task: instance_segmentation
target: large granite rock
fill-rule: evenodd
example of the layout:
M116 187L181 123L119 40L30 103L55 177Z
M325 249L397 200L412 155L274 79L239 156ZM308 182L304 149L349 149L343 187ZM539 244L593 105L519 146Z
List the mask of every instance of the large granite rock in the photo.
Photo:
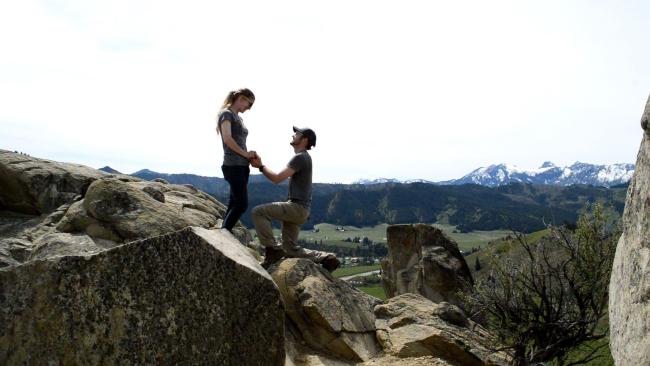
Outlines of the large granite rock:
M23 155L0 149L0 209L31 214L40 214L52 212L60 206L73 200L75 196L82 195L91 182L102 177L114 176L82 165L57 162ZM121 175L123 179L136 180L138 179Z
M288 318L295 326L306 343L315 349L345 360L362 361L370 359L380 351L380 347L375 337L375 319L372 309L381 301L356 289L344 281L334 278L325 270L310 260L294 258L285 260L270 269L272 277L280 289Z
M400 358L388 355L386 355L366 362L356 366L459 366L456 364L452 364L440 358L431 356L427 356L408 358Z
M226 207L209 195L189 185L170 184L162 180L151 182L119 174L110 174L84 166L50 161L0 150L0 268L50 256L63 256L71 253L88 254L111 248L123 243L172 232L188 226L197 226L208 228L218 226ZM248 246L252 240L250 233L239 224L235 229L235 235L240 242Z
M0 270L0 365L163 365L182 364L205 365L284 365L284 314L279 293L271 278L243 246L226 233L198 228L187 228L180 231L123 245L110 250L37 260Z
M89 186L83 199L72 204L63 217L57 227L60 232L84 233L94 238L123 242L131 241L162 234L189 226L197 226L208 228L216 226L222 217L226 207L211 196L190 186L145 181L127 182L109 177L96 180ZM239 230L240 241L247 243L253 240L247 230Z
M628 189L623 219L623 232L617 247L610 281L609 296L610 348L617 366L650 365L650 124L650 99L649 97L641 122L644 133L637 159L635 173Z
M388 255L382 262L382 283L387 296L391 297L407 293L415 293L420 294L434 302L447 302L458 305L459 301L456 294L458 290L466 291L472 289L473 281L469 268L456 243L450 239L440 230L432 226L423 224L413 225L392 225L387 228L387 235Z
M410 357L436 356L447 360L453 364L468 366L503 365L507 363L504 355L492 352L486 346L496 346L495 338L467 318L459 308L448 303L434 303L418 294L407 293L392 298L385 304L377 306L374 310L376 317L377 336L387 354L402 358Z
M17 265L34 259L71 254L94 253L101 249L107 249L117 246L117 243L109 240L96 239L81 233L68 234L57 231L56 227L71 204L64 204L52 213L35 216L6 211L0 211L0 268L11 265Z

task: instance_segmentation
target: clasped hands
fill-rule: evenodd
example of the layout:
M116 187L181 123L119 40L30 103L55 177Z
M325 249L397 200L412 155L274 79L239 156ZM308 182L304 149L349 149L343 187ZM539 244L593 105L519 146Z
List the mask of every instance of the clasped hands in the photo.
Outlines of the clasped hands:
M258 168L262 166L263 165L262 162L261 158L257 153L256 151L249 151L249 161L250 165L256 168Z

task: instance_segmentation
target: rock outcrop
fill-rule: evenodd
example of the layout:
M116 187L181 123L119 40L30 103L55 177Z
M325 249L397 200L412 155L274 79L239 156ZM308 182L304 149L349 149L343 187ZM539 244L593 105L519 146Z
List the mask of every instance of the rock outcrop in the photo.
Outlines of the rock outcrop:
M381 301L356 289L344 281L334 278L325 270L310 260L294 258L285 260L270 269L272 277L278 286L284 302L287 316L295 327L301 338L314 349L342 359L356 362L369 360L381 350L375 336L375 318L373 312L374 306L381 303Z
M494 338L475 323L467 319L460 308L445 302L436 304L418 294L407 293L391 298L386 304L380 305L375 308L377 336L387 354L403 358L410 357L436 356L447 360L452 363L467 366L506 365L505 355L490 351L485 345L497 346Z
M284 314L279 293L271 278L244 247L226 233L198 228L187 228L180 231L127 244L93 254L73 255L37 260L0 270L0 365L34 364L81 365L201 364L240 365L284 365Z
M105 178L94 181L89 187L83 200L73 203L57 227L62 232L83 232L93 237L121 242L126 242L158 235L193 225L209 228L215 225L223 212L223 205L205 193L180 185L167 185L155 182L126 182L111 178Z
M387 296L391 297L407 293L413 293L420 294L434 302L447 302L458 305L459 301L456 294L460 290L466 291L471 289L473 285L473 279L470 271L456 243L443 234L441 230L426 224L417 224L413 225L392 225L387 228L388 256L382 262L382 283Z
M0 209L29 214L39 214L50 213L62 205L73 201L76 196L83 195L87 188L94 180L109 176L115 176L81 165L57 162L43 159L39 159L0 149ZM119 175L121 179L132 181L139 179L131 177Z
M628 189L623 219L623 232L617 246L610 283L609 296L610 350L617 366L650 365L650 203L650 125L650 99L649 97L641 122L644 133L637 159L635 172Z
M50 256L75 254L90 254L114 247L120 244L176 231L188 226L213 227L219 223L225 209L224 205L209 195L189 185L177 185L164 182L151 182L120 174L110 174L80 165L55 162L0 150L0 268ZM238 240L248 246L252 239L246 229L239 225L234 231Z

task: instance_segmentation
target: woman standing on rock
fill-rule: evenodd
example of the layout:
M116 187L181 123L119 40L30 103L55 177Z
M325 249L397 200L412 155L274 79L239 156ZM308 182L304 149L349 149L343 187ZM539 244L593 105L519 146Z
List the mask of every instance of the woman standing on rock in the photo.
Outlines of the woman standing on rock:
M248 205L247 186L250 172L249 165L250 160L257 157L256 151L247 151L246 143L248 131L240 115L251 108L255 100L253 92L245 88L230 92L224 101L217 119L217 134L220 134L224 151L224 158L222 166L223 176L230 186L230 195L227 209L224 214L222 227L232 232L234 226L246 210Z

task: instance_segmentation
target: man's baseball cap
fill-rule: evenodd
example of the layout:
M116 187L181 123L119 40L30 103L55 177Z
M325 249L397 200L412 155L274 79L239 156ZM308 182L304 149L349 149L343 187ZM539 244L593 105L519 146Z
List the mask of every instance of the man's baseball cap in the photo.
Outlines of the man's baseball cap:
M299 133L308 139L308 148L312 147L316 145L316 135L314 131L312 129L308 128L299 128L295 126L293 126L293 131Z

